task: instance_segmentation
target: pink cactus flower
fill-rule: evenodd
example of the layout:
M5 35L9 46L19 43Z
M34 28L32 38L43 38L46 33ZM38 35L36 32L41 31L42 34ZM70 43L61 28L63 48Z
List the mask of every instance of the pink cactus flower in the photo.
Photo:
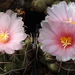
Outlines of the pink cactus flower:
M22 48L23 46L22 41L26 39L27 36L24 31L23 24L24 24L22 20L22 17L17 17L17 14L13 12L10 10L9 10L5 13L0 13L0 52L7 52L5 53L10 54L14 53L15 50L18 50Z
M75 24L75 3L73 2L71 2L68 4L64 1L60 2L59 3L52 6L51 9L49 6L47 9L48 16L46 16L50 18L50 20L57 21L69 22L70 23Z
M48 19L49 20L45 20L41 22L41 24L42 28L39 30L40 34L39 38L38 36L38 40L41 44L42 42L42 47L41 45L42 51L43 51L47 53L49 53L54 56L56 56L56 59L59 61L67 61L71 59L73 59L74 61L75 57L75 25L74 25L70 23L56 22L54 22Z

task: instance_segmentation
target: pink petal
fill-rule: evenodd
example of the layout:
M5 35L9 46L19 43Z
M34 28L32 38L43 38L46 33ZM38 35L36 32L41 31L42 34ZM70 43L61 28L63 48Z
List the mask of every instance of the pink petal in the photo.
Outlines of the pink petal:
M13 22L10 26L10 30L9 28L10 34L12 34L10 33L14 34L14 32L19 32L17 31L22 32L23 31L24 33L24 28L22 27L23 25L23 23L21 19L17 19L14 21Z
M14 52L15 51L9 48L8 48L4 51L8 54L13 54Z
M42 48L43 51L46 52L51 53L49 54L54 55L52 53L56 52L59 48L59 45L43 45Z
M73 47L70 47L66 49L59 49L62 51L59 53L57 52L56 54L58 53L59 55L56 55L56 57L57 60L62 61L67 61L71 59L72 58L72 54L75 52ZM62 54L60 54L60 53L61 53Z
M61 2L59 4L55 5L52 6L52 8L48 7L47 12L50 16L52 19L55 19L56 21L63 21L63 20L67 20L67 5L65 1ZM60 11L62 7L62 11ZM62 11L63 11L63 12ZM61 16L62 15L62 16Z
M10 17L14 12L13 11L9 9L9 10L6 11L6 12Z
M8 28L10 23L10 16L4 13L4 15L3 13L0 17L0 31L4 31L3 32L7 31Z
M72 18L72 21L75 22L75 3L72 2L68 4L68 10L67 8L68 15L67 13L68 17L68 18Z
M41 22L41 25L42 27L50 30L51 28L49 24L48 25L48 21L45 21L45 20Z

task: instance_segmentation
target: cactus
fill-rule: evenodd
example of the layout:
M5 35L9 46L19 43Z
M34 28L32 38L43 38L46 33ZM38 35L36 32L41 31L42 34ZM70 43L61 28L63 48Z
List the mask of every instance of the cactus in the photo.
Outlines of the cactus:
M44 0L44 2L48 5L52 4L54 1L55 0Z
M37 11L41 12L45 10L46 6L45 2L42 0L35 0L37 1L33 1L32 4L33 6L31 7L34 7L36 11Z
M39 54L39 61L50 69L50 71L51 71L56 74L59 75L69 75L70 74L75 75L75 63L74 65L75 62L73 60L65 61L67 62L57 61L56 58L48 53L41 52L43 51L40 49L40 45L38 48Z
M52 5L57 4L60 2L59 0L58 1L54 1Z
M20 73L21 70L24 70L28 66L28 64L30 64L31 61L32 61L33 58L32 57L30 57L32 55L28 53L29 52L32 51L32 44L30 40L30 38L28 38L25 40L25 45L22 50L17 51L14 54L11 54L11 55L7 54L4 53L4 54L0 53L0 75L9 75L10 74L10 75L21 75L21 73ZM29 56L30 55L30 56Z

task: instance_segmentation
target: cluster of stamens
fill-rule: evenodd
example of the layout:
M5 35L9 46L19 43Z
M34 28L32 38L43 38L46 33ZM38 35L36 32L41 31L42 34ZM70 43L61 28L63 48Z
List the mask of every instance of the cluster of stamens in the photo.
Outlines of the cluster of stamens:
M0 42L2 43L6 43L8 41L9 37L8 33L6 31L5 33L1 31L0 34Z
M61 42L63 47L66 48L68 46L72 44L72 38L70 37L61 37L60 40Z

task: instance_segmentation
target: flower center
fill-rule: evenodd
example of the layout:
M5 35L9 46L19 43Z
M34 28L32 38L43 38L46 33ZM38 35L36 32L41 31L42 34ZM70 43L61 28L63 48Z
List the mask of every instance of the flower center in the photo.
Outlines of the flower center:
M9 37L7 32L5 32L5 33L1 31L0 36L0 42L2 43L6 43L8 41Z
M64 37L60 38L60 39L63 47L66 48L69 44L70 46L72 42L72 38L70 37Z
M69 18L69 21L65 21L72 24L75 24L75 22L72 21L72 18Z

